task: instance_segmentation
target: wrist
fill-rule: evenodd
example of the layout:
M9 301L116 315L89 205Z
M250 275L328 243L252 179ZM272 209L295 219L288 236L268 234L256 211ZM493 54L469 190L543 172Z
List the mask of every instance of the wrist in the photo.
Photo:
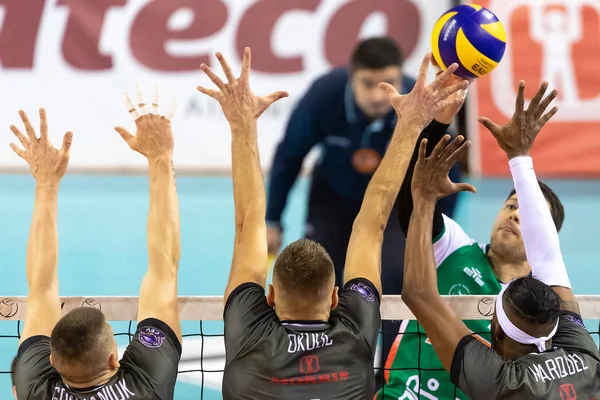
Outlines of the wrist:
M521 151L507 151L506 154L508 158L509 161L515 158L520 157L530 157L530 155L529 150L525 150Z
M413 202L416 206L417 203L421 204L424 203L431 203L435 204L437 200L437 197L435 193L428 190L414 190L412 191L413 197Z
M36 191L47 192L58 192L59 187L60 183L60 179L56 181L36 181Z
M172 154L164 153L163 154L159 154L151 157L148 157L148 162L149 166L155 166L165 164L172 165L173 160L172 159Z
M257 121L253 118L240 118L240 119L229 121L229 123L232 133L242 132L246 132L250 130L256 129Z

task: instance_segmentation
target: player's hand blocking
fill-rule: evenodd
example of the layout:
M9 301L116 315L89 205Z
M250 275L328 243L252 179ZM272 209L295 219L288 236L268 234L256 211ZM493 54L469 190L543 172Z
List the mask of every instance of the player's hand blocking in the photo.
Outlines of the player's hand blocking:
M165 156L169 158L173 155L174 141L171 125L171 118L175 111L178 99L174 99L168 113L164 115L160 115L160 97L159 88L155 86L153 89L153 100L149 111L142 92L140 85L136 85L137 107L132 101L128 93L124 93L125 104L130 114L135 121L137 130L135 136L128 132L125 128L119 127L115 127L115 129L127 143L131 149L145 156L150 160Z
M70 131L64 134L62 146L60 149L53 147L48 137L48 128L46 112L42 107L39 111L40 119L40 134L39 139L27 115L23 110L18 112L24 124L27 135L25 135L15 126L11 124L10 128L22 145L23 149L13 143L10 144L12 150L29 164L32 174L38 185L57 185L67 169L70 153L69 153L73 135Z
M548 82L543 82L538 91L531 101L526 110L524 107L524 95L525 81L519 82L518 94L516 100L515 111L512 118L506 125L500 126L496 124L487 117L480 117L478 121L489 130L510 159L520 156L528 156L531 148L537 136L541 129L557 112L558 108L554 107L548 112L544 114L545 111L558 93L555 89L547 96L543 98L545 92L548 86Z
M218 87L220 91L213 90L198 86L197 90L213 98L219 102L226 117L230 124L236 124L251 120L257 120L268 107L276 101L288 96L288 92L278 91L266 96L258 96L251 92L249 81L251 66L251 52L249 48L245 48L241 74L237 79L233 74L231 68L220 52L215 54L220 63L227 80L225 84L206 64L202 64L201 68L214 84Z
M400 95L394 86L384 82L378 85L387 92L391 103L400 118L404 119L409 123L414 121L424 126L428 125L438 114L447 109L455 109L460 107L464 101L464 94L454 96L457 92L467 90L469 83L466 79L448 86L447 82L458 67L457 63L452 64L443 72L437 75L433 83L429 85L426 84L428 70L431 60L431 53L427 53L423 60L416 83L412 91L406 95Z
M461 191L467 191L475 193L476 189L472 185L465 183L455 183L451 181L448 175L451 168L461 157L465 155L470 145L470 141L464 141L464 136L459 136L450 143L450 135L445 135L439 143L434 148L429 157L426 157L427 139L423 139L420 144L418 161L415 166L412 182L412 190L413 196L428 200L435 201Z

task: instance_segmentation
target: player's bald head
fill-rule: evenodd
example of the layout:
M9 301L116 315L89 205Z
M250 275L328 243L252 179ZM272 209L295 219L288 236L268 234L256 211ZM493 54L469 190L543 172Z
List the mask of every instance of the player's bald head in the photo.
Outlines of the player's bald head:
M67 313L55 326L51 334L50 342L53 365L63 378L72 383L86 382L96 378L110 369L109 361L113 353L116 358L116 347L111 327L102 312L92 307L81 307Z
M295 303L300 306L309 302L316 303L330 299L335 281L335 275L333 262L324 248L316 242L308 239L301 239L285 247L278 257L273 268L273 284L278 292L278 297Z
M515 280L508 286L503 295L502 302L505 313L512 323L524 332L533 337L543 337L548 335L556 324L561 311L559 297L551 287L532 277L524 277ZM509 340L495 316L492 338L496 351L510 360L531 352L531 345L523 345L513 340Z

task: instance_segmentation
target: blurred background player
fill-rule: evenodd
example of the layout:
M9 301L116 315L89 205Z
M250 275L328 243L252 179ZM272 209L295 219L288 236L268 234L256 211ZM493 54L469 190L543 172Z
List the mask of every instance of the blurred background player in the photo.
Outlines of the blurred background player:
M414 79L403 74L403 55L397 43L390 38L378 37L364 40L357 45L351 57L349 66L336 69L317 79L298 103L289 120L285 134L276 151L270 174L266 217L269 249L270 254L277 254L282 244L283 227L281 219L290 191L299 174L305 157L313 147L319 145L321 151L319 159L313 170L305 232L306 237L315 240L327 250L335 265L337 286L343 287L343 268L353 223L359 211L368 183L379 164L391 139L397 119L385 93L376 86L381 82L389 83L403 94L408 93L415 83ZM382 274L383 294L400 294L402 285L403 239L394 212L385 231L382 253ZM454 205L451 198L443 212L452 216Z

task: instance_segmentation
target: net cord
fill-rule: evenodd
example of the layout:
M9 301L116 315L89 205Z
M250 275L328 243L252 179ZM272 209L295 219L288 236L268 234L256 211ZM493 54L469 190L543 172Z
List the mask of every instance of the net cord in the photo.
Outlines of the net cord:
M102 311L109 321L122 321L137 320L138 296L127 297L113 296L85 297L73 296L71 297L61 297L61 303L63 314L78 307L95 307ZM184 321L221 321L223 317L223 297L219 296L179 296L180 318ZM460 296L441 296L462 320L492 319L496 296L462 295ZM382 298L381 309L382 320L400 320L415 319L409 309L402 301L401 296L387 295ZM22 296L12 297L0 296L0 321L18 321L24 319L26 310L26 297ZM583 319L600 319L600 295L580 295L575 297L579 304Z

